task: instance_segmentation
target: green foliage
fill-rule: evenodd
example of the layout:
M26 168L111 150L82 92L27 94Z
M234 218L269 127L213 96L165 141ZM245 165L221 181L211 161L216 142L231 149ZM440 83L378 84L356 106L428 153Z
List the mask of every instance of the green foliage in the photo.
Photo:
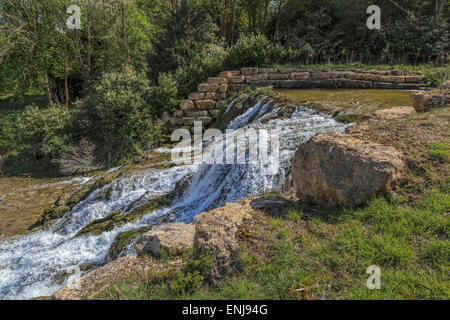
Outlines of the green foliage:
M78 123L82 135L87 137L97 145L97 159L107 164L123 162L155 145L160 134L159 126L153 121L158 110L154 110L149 104L149 97L151 90L148 80L138 74L130 67L124 67L122 71L105 73L88 94L79 102L81 110L80 118Z
M161 73L158 78L158 86L152 87L151 92L150 100L151 100L152 109L156 114L161 114L165 111L169 112L173 112L176 108L179 102L178 98L178 90L177 83L174 78L172 74Z
M13 121L11 121L10 117L3 117L3 115L0 119L0 156L6 154L14 148L15 143L14 139L16 135L16 132L13 123Z
M388 4L384 1L369 2L356 0L334 1L324 1L310 0L299 3L295 0L287 0L283 6L279 16L273 19L284 22L277 25L275 31L275 39L280 40L284 46L291 49L289 60L299 63L324 62L345 63L357 61L371 64L376 63L420 63L434 61L441 63L448 59L449 41L449 31L448 22L430 17L433 13L422 7L415 1L401 5L414 14L407 14ZM366 26L366 8L371 4L378 4L383 9L382 30L369 30ZM300 49L300 53L295 52Z
M147 60L149 68L149 77L152 81L156 81L160 73L172 72L181 67L188 67L195 56L210 44L217 43L216 33L217 26L210 14L208 7L199 1L183 0L178 2L176 10L167 15L160 17L157 22L161 27L158 34L151 40L152 50L148 53Z
M444 162L449 163L450 161L450 145L448 142L438 141L427 145L427 147L430 155L439 159Z
M36 158L44 158L50 160L56 159L66 147L68 139L67 131L67 127L71 120L71 114L65 106L54 105L45 109L41 109L34 105L26 107L24 112L18 117L17 124L18 135L20 143Z
M214 44L207 45L186 65L177 69L174 76L177 81L179 94L180 99L184 99L188 94L196 90L198 84L207 80L208 77L217 76L217 74L223 70L223 65L226 54L225 49L220 45Z
M225 65L229 67L258 66L274 63L283 62L287 54L285 49L280 45L272 42L263 35L252 35L250 36L241 37L236 44L229 48L227 56L225 60Z
M450 242L447 240L441 240L433 239L425 245L424 256L426 260L434 266L445 265L449 266L450 262Z

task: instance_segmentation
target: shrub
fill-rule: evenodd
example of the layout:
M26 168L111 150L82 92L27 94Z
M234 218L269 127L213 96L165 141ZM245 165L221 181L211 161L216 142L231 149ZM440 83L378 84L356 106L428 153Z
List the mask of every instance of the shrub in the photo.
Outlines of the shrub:
M285 60L287 52L281 45L272 42L262 35L251 35L253 36L244 37L238 40L236 44L229 48L227 57L225 61L226 66L234 68L234 67L251 66L258 66L268 64L275 64L283 62Z
M196 55L206 46L217 41L216 32L218 29L210 12L210 6L203 6L200 1L181 0L177 2L177 9L166 15L161 15L161 21L157 21L156 25L160 26L158 36L152 38L151 42L152 46L152 51L147 54L147 60L149 68L149 77L152 81L156 81L160 73L172 72L180 67L184 67L188 66Z
M8 117L4 117L3 114L1 119L0 117L0 155L5 154L7 154L14 146L15 129L14 128L13 123Z
M197 54L188 65L178 68L175 73L175 78L178 84L178 92L181 99L184 99L190 92L195 91L198 84L204 81L209 77L216 76L222 70L224 61L226 56L226 52L223 46L216 44L210 44Z
M94 155L95 145L90 142L85 138L82 138L78 144L74 146L70 146L68 151L63 153L59 160L60 172L66 175L79 174L85 173L97 169L95 165L95 159Z
M158 78L158 86L153 87L151 91L151 102L154 112L160 115L165 111L169 112L173 112L180 101L177 99L178 93L178 87L173 75L165 73L161 73Z
M17 124L18 134L20 142L28 153L35 158L41 158L49 160L53 160L57 158L63 150L67 148L68 137L67 132L67 127L71 120L71 115L68 109L64 106L54 105L45 109L41 109L34 105L26 107L24 112L18 117Z
M141 153L155 144L160 134L159 125L155 123L154 119L158 111L152 108L148 103L151 90L148 80L143 75L137 74L131 67L124 67L122 71L105 73L83 100L78 103L81 109L78 125L81 130L81 134L97 145L96 158L106 165L125 162L133 156Z

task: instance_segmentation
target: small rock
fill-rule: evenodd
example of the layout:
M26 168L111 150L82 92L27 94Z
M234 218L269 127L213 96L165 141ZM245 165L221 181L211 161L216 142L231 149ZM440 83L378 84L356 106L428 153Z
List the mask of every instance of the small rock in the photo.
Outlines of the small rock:
M170 253L175 254L187 249L193 248L195 228L192 224L176 223L162 226L146 233L140 236L137 240L134 247L139 257L146 254L151 254L155 256L159 256L162 249Z
M222 93L226 93L228 89L229 85L228 87L228 84L221 84L219 87L218 92Z
M229 78L229 83L232 84L237 84L244 83L244 82L246 78L245 76L237 76Z
M281 197L269 197L265 198L264 197L253 200L251 203L251 206L254 210L263 212L271 216L280 217L287 214L287 210L291 204L291 202Z
M219 84L202 83L204 84L198 84L198 91L201 93L212 92L216 91L219 87Z
M190 110L195 109L194 103L190 100L184 100L180 101L180 108L183 110Z
M189 94L188 99L191 100L195 101L198 100L204 99L205 95L205 93L196 92L192 92L194 93Z
M268 79L271 80L288 80L290 78L290 74L289 73L285 74L280 74L272 73L274 74L269 73L268 75ZM308 75L309 77L309 74Z
M202 110L213 109L215 107L216 103L216 101L211 99L207 100L202 100L196 101L196 105L198 109Z
M259 73L261 74L250 75L246 77L247 84L248 83L258 81L263 81L268 79L268 74L266 73Z
M217 118L220 112L220 110L214 109L213 110L209 110L209 114L212 116L210 117ZM217 106L217 103L216 104Z
M441 88L446 89L450 89L450 80L446 80L448 81L443 82L440 87Z
M237 76L241 75L240 74L240 71L224 71L219 74L220 79L221 78L231 78Z
M254 75L258 73L258 68L242 68L241 71L242 74L245 75Z
M208 79L208 83L211 84L226 84L227 82L227 78L215 77L209 77Z
M184 111L182 110L178 110L174 111L174 116L177 117L182 117L184 115Z
M310 75L308 72L300 72L302 73L295 72L290 74L290 78L293 80L305 80L309 79Z
M185 112L187 117L199 117L208 116L208 111L204 110L188 110L186 111Z

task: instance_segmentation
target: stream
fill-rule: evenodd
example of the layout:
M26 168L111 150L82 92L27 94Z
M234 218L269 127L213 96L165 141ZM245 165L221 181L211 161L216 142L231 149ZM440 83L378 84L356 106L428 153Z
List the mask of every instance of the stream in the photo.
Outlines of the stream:
M54 277L73 266L80 266L87 263L102 263L116 237L123 232L157 224L162 221L190 223L197 214L249 196L260 194L265 191L280 190L285 183L293 156L298 147L317 133L334 131L343 132L348 125L335 120L329 116L298 105L289 117L276 118L280 110L271 100L263 99L247 110L228 125L228 129L242 129L266 130L279 138L279 163L273 168L273 163L241 164L191 164L174 166L167 168L139 167L118 177L108 184L94 191L48 228L22 235L0 238L0 299L26 299L51 295L71 279L71 277L60 283ZM76 236L79 231L93 220L104 218L118 210L125 210L133 203L141 203L153 198L171 193L179 181L188 176L190 181L184 190L168 206L147 213L139 219L98 235ZM73 180L50 182L65 185L86 183L90 178L80 177ZM132 243L120 255L134 254ZM225 133L221 139L216 139L212 144L225 141L229 144ZM162 153L171 151L164 149L155 150ZM122 169L114 168L109 172Z

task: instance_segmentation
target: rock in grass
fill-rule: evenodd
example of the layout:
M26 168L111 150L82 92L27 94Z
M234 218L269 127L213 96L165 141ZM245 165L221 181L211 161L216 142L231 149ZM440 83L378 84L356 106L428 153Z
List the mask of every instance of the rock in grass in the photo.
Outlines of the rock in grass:
M448 81L443 82L440 87L440 88L445 89L450 89L450 80L446 80Z
M159 227L140 236L137 240L134 247L139 257L146 254L151 254L155 256L160 256L162 250L163 250L171 254L175 254L185 250L193 248L195 230L195 226L182 223L177 223L173 224L169 224Z
M381 120L387 120L400 118L415 114L416 114L416 112L413 107L406 106L403 106L399 107L393 107L395 108L377 110L371 117L371 118Z
M292 176L297 195L301 200L323 205L353 207L362 204L371 198L389 192L396 181L400 179L405 166L402 154L393 148L357 138L350 135L335 133L323 133L315 136L308 142L300 146L294 157L292 168Z
M251 208L247 199L242 203L228 203L223 207L199 214L194 218L195 232L194 246L196 254L208 256L211 260L210 282L215 285L231 270L235 255L239 252L240 245L237 233L246 220L251 218Z

